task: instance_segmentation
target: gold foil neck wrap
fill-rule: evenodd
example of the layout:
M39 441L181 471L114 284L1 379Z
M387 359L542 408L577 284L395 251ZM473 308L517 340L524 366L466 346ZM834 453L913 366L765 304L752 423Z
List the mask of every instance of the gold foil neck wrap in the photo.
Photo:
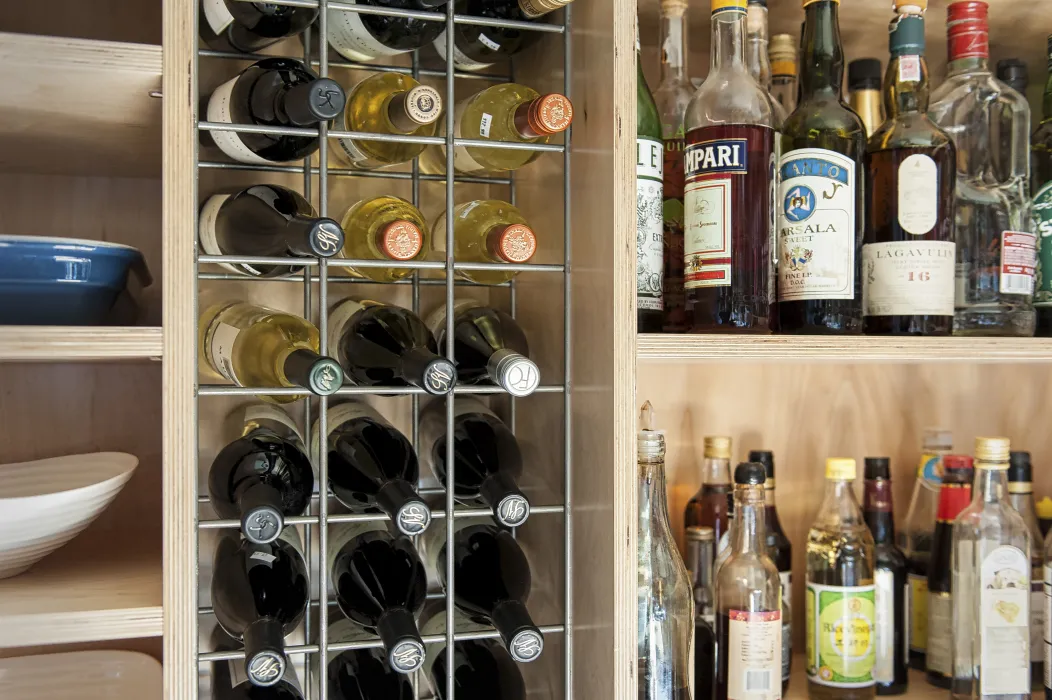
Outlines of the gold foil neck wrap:
M711 459L731 459L731 438L723 436L710 436L704 438L704 457Z
M1003 463L1003 468L1007 469L1010 456L1010 439L1001 437L977 437L975 440L975 459L985 462ZM985 468L991 468L987 464Z

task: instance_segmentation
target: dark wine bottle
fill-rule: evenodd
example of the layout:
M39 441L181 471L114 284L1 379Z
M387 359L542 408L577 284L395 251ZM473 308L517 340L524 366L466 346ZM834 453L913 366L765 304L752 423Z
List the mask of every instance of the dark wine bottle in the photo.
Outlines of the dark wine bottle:
M458 396L454 404L454 497L463 504L490 507L497 521L507 527L518 527L526 521L530 512L530 502L517 486L517 479L522 475L522 456L517 440L510 430L485 404L472 396ZM425 408L420 417L421 450L436 477L448 487L446 416L446 400L435 400Z
M284 526L284 517L301 515L308 506L314 486L313 469L292 419L279 407L254 403L245 409L242 436L225 446L215 457L209 472L209 499L219 518L240 518L242 535L251 542L264 545L277 539Z
M494 639L477 639L454 643L453 673L455 696L458 700L526 700L525 684L520 671L505 649ZM447 665L448 647L444 641L430 646L428 655L424 665L424 674L437 700L447 700ZM438 604L423 613L421 629L424 635L445 634L446 626L446 610L444 604ZM455 629L457 633L479 631L486 628L470 622L460 612L455 612Z
M258 686L251 683L245 674L243 664L238 661L218 661L213 664L211 682L213 700L305 700L293 663L286 664L284 673L273 686ZM222 652L235 650L235 644L218 626L213 635L213 650Z
M385 650L374 648L346 650L329 657L327 671L329 700L416 700L411 680L406 674L396 671L388 666ZM338 620L331 625L328 636L330 643L337 643L362 641L362 636L349 620Z
M351 61L370 61L416 50L432 42L445 26L443 22L404 17L387 16L344 11L333 8L328 10L327 27L329 45L338 53ZM443 11L448 0L355 0L355 4L373 8L419 11Z
M393 536L383 523L367 522L331 527L328 557L337 605L348 619L381 638L388 663L397 672L407 674L414 672L423 662L425 650L416 626L415 615L420 612L426 597L427 581L424 567L410 539L403 535Z
M252 186L232 194L214 194L206 201L201 210L199 222L199 239L202 252L208 255L330 257L335 255L343 248L344 234L336 220L318 216L313 207L298 193L282 186L265 184ZM301 271L304 267L295 265L220 264L235 273L259 277L278 277Z
M287 662L284 652L284 638L302 621L309 599L309 582L305 563L295 543L298 537L294 529L288 527L277 540L266 544L252 543L230 533L222 537L216 547L211 588L211 598L217 621L227 634L245 644L244 671L253 685L268 686L278 683L285 672Z
M209 100L206 112L208 121L245 125L287 127L312 127L336 117L344 107L345 93L338 83L328 78L320 78L299 60L281 58L268 58L251 65L240 74L216 88ZM210 131L211 138L226 155L240 162L259 165L278 164L306 158L318 150L320 140L318 135L281 135L223 131Z
M329 350L346 370L345 376L359 386L416 386L431 394L443 395L452 391L456 383L456 371L452 363L437 354L438 348L434 338L423 321L410 311L400 307L373 301L347 299L332 307L329 318Z
M209 47L216 50L253 53L285 39L303 33L319 15L319 8L285 6L266 2L239 2L235 0L200 0L199 27L201 37Z
M416 491L415 485L419 478L419 464L411 442L369 405L360 401L348 401L329 408L327 422L329 433L327 441L329 482L335 496L346 507L357 512L385 512L401 533L411 536L418 535L426 529L431 521L431 510ZM314 443L311 454L317 454L320 431L317 421L312 431Z
M454 65L458 70L471 71L481 71L517 53L535 43L544 34L505 26L486 26L457 24L454 33L455 50ZM572 0L456 0L456 13L487 18L502 22L538 20L548 13L568 4ZM444 29L432 43L440 57L445 61L447 40Z
M525 335L518 323L507 313L484 305L474 300L459 300L454 305L454 354L459 382L467 384L496 384L515 396L527 396L537 388L540 378L539 369L529 357L529 346ZM428 317L427 324L433 333L440 349L446 348L446 325L447 311L444 305Z

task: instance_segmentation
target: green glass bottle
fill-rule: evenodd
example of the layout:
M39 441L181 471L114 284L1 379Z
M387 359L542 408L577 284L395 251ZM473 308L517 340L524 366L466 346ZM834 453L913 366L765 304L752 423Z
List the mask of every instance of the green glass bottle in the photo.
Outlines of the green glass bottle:
M663 271L664 263L663 218L663 167L664 149L661 123L656 105L643 73L639 52L638 29L637 25L637 160L636 173L637 195L637 330L642 333L662 331L663 321Z
M1039 259L1035 301L1037 319L1036 336L1052 337L1052 34L1048 38L1049 72L1043 99L1043 117L1031 140L1031 191L1035 193L1033 199L1033 214L1035 231L1038 235Z

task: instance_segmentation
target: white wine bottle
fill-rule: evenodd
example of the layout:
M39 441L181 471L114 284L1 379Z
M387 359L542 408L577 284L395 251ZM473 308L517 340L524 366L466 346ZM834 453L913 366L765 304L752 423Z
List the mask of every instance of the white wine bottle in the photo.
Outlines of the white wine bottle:
M446 25L442 22L405 17L362 13L334 8L329 8L328 13L327 43L340 55L352 61L369 61L414 51L432 42ZM417 11L443 12L448 0L352 0L351 4L372 8Z
M410 76L392 72L386 72L370 76L356 85L348 95L343 117L344 128L348 131L419 136L434 136L443 105L439 92L433 87L422 85ZM358 139L340 138L333 149L338 159L355 168L372 169L407 162L418 156L425 147L423 144L403 143Z
M404 261L423 259L430 251L430 236L424 216L409 202L395 196L381 196L361 201L349 208L343 219L345 241L339 257L355 260L381 260ZM365 267L345 267L341 269L355 276L366 278L378 282L392 282L409 276L414 270L405 268Z
M213 306L205 311L199 322L199 365L206 373L241 386L284 387L303 387L318 395L331 395L342 385L343 373L336 361L318 354L320 338L319 332L313 324L297 316L241 301L232 301ZM263 396L259 398L275 403L289 403L302 397L294 396Z
M458 262L497 263L525 263L533 257L537 247L537 237L519 210L511 204L498 200L476 200L456 206L453 211L454 223L454 258ZM514 278L518 273L514 271L494 271L458 270L457 275L467 280L482 284L499 284ZM446 213L442 212L436 220L432 228L432 238L436 253L435 257L444 257L446 253Z

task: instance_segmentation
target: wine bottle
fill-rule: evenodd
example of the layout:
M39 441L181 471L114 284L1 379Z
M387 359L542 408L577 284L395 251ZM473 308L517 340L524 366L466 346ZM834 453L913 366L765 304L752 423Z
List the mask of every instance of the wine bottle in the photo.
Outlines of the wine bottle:
M318 395L331 395L341 387L343 374L336 360L318 355L319 331L308 321L293 315L240 301L216 304L204 312L199 323L199 366L216 377L226 379L239 386L303 387ZM264 400L274 403L284 403L298 400L299 396L263 396Z
M662 125L657 106L644 75L637 26L636 56L637 70L636 112L637 116L636 151L637 157L635 176L637 199L636 245L637 277L636 312L638 333L662 332L664 301L663 284L665 245L663 223L664 144L662 138Z
M365 402L353 400L330 406L328 413L328 437L326 442L329 484L338 501L354 512L385 512L401 533L411 536L418 535L426 529L431 521L431 511L416 491L415 485L419 478L419 464L411 443L376 410ZM319 454L320 426L317 420L311 432L313 437L312 454Z
M454 226L454 256L457 262L522 264L528 262L537 250L537 237L520 211L513 205L499 200L476 200L456 205L453 210ZM456 276L481 284L500 284L514 278L518 271L468 270L457 270ZM432 240L437 257L444 259L446 254L446 212L442 212L436 220L432 228Z
M344 111L344 127L346 131L419 136L434 136L443 105L439 92L433 87L422 85L415 79L401 73L385 72L370 76L357 84L349 93ZM333 150L339 159L355 168L372 169L411 161L423 151L425 145L360 139L340 138Z
M430 235L426 221L418 209L404 199L388 195L384 195L360 201L348 209L343 219L343 227L347 233L340 257L358 260L390 260L400 262L425 258L430 250ZM362 267L346 267L341 269L352 275L380 282L390 282L402 279L412 274L413 270L408 268Z
M209 47L216 50L255 53L284 39L298 35L311 26L320 13L317 7L294 7L262 2L245 3L234 0L202 0L200 7L199 24L201 37Z
M509 314L471 299L457 300L453 306L454 326L454 353L459 381L466 384L495 384L514 396L527 396L537 388L540 378L539 369L529 357L529 349L526 337L520 326ZM440 348L445 348L447 308L444 304L427 318L427 324L432 331Z
M334 80L319 77L300 61L283 58L268 58L253 64L237 76L217 87L208 102L207 119L212 122L259 126L294 127L311 127L336 117L345 104L344 90ZM309 157L319 148L318 135L281 135L223 131L210 131L211 138L226 155L239 162L256 165L280 164Z
M276 539L284 526L284 517L303 514L309 504L314 485L313 466L305 454L300 434L292 420L281 408L264 404L251 404L243 410L243 430L240 437L227 445L217 454L210 468L208 489L210 502L219 517L240 519L242 535L251 542L265 544Z
M521 143L546 144L552 136L569 128L574 114L572 102L564 96L556 93L541 95L530 87L512 83L493 85L468 98L456 107L453 132L457 138ZM456 146L454 154L454 170L459 173L497 173L521 168L541 155L540 151L498 148ZM440 174L445 173L446 155L445 145L433 145L424 150L420 160L420 167L425 173Z
M393 536L384 523L366 522L331 526L327 559L331 568L331 578L338 607L347 618L382 640L388 664L398 673L409 674L418 669L423 662L425 650L416 627L415 615L420 612L426 597L427 582L424 567L410 539L404 535Z
M377 15L334 9L328 9L328 20L327 24L329 45L342 56L353 61L370 61L413 51L431 43L444 27L444 22L401 17ZM353 4L384 9L423 11L443 11L448 0L354 0Z
M515 483L522 473L522 456L517 440L505 424L477 398L461 395L454 402L453 446L454 460L454 496L459 502L470 505L491 507L495 520L507 527L521 526L529 516L531 504ZM420 429L422 452L432 471L442 483L448 485L446 417L446 401L436 399L421 412Z
M214 194L207 200L201 210L199 222L199 239L202 252L208 255L326 257L336 255L344 245L344 233L337 222L327 217L319 217L311 205L298 192L276 185L262 184L252 186L232 194ZM235 273L258 277L279 277L301 271L304 267L296 265L264 265L220 263L221 267Z
M215 700L306 700L293 664L289 663L285 665L284 673L274 685L262 687L253 685L245 674L243 661L217 661L212 665L211 684L212 692L211 697ZM218 625L213 632L213 650L219 652L236 651L236 644Z
M456 24L454 34L455 49L453 62L456 69L467 71L482 71L499 61L504 60L535 43L541 34L510 27ZM533 21L568 4L572 0L456 0L455 14L477 16L502 21ZM444 30L433 42L434 47L441 59L446 60L447 37Z
M388 664L384 649L367 648L347 650L330 656L327 667L328 685L328 697L332 700L416 700L411 680L406 674L393 670ZM330 643L340 643L364 641L366 633L347 619L333 621L329 627L328 638ZM313 656L314 674L318 675L317 662L318 656Z
M303 619L309 600L309 584L306 566L298 547L298 536L293 528L286 528L278 539L266 544L253 543L233 534L223 535L216 547L211 587L211 599L217 621L226 633L245 644L244 671L253 685L268 686L277 684L285 672L287 660L284 654L284 639Z
M431 394L443 395L452 391L456 383L456 372L452 363L437 354L437 345L432 334L417 316L404 308L375 301L346 299L331 308L329 320L329 346L345 369L347 377L359 386L416 386Z

